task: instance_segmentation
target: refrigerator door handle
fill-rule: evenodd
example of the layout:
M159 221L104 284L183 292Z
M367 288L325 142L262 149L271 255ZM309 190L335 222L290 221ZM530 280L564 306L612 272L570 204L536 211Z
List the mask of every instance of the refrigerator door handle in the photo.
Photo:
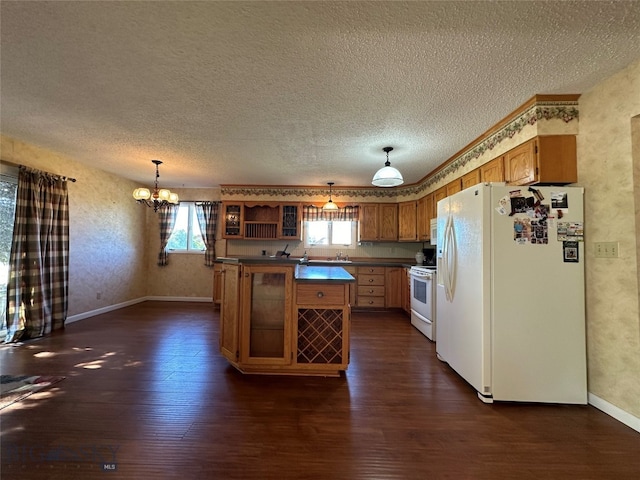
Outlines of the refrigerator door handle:
M457 248L455 230L452 216L450 218L450 222L447 245L448 245L447 257L448 255L447 265L448 295L451 301L453 301L455 286L457 266Z
M443 273L443 282L445 289L445 296L448 301L452 301L451 288L451 237L450 233L452 228L452 217L448 215L443 238L443 264L444 268Z

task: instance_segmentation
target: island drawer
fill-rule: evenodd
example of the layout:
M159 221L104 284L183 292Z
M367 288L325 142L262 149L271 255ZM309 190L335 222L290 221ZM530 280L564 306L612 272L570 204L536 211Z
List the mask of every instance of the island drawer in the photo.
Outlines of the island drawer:
M345 284L334 285L313 283L302 283L296 285L296 303L308 305L341 305L349 302L345 295Z

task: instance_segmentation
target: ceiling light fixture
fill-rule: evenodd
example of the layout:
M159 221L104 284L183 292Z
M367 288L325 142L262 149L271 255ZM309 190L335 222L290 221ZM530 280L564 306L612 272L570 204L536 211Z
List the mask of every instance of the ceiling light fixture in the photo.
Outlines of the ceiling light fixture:
M164 162L157 160L152 160L156 167L155 187L152 194L148 188L138 188L133 191L133 196L139 203L143 203L149 207L153 207L155 213L159 209L169 204L179 204L179 199L178 194L174 193L167 189L159 189L158 186L159 171L158 166Z
M393 187L405 183L401 174L396 168L390 166L389 157L389 153L394 148L389 146L382 149L386 154L386 159L385 166L378 170L374 176L372 182L373 186L384 187Z
M322 206L323 211L338 211L339 207L332 201L332 186L335 182L328 182L329 188L329 200L325 203L323 207Z

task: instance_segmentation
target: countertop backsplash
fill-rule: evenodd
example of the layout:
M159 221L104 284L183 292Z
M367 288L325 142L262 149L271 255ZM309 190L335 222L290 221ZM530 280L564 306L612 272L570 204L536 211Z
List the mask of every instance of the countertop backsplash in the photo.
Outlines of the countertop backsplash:
M283 240L273 241L227 240L226 245L226 252L221 250L216 252L218 256L254 256L261 255L264 249L266 256L273 255L278 251L283 250L288 243L287 253L294 257L303 257L305 250L310 258L335 258L338 253L342 252L342 257L365 258L413 258L417 252L423 248L422 242L410 243L384 243L368 242L363 245L357 245L353 247L305 247L302 241L295 242ZM217 242L216 247L221 244L225 242Z

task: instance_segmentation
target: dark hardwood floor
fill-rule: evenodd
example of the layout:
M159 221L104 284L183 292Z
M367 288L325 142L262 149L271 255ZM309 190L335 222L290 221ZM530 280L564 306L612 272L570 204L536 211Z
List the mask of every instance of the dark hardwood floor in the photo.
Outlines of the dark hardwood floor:
M352 314L351 366L343 378L246 376L239 373L218 354L218 312L208 303L147 302L68 325L64 332L18 346L0 347L2 374L64 375L66 379L47 390L1 411L1 479L51 479L365 479L636 479L640 477L640 434L591 406L512 404L482 404L471 387L436 358L434 345L415 330L403 314Z

